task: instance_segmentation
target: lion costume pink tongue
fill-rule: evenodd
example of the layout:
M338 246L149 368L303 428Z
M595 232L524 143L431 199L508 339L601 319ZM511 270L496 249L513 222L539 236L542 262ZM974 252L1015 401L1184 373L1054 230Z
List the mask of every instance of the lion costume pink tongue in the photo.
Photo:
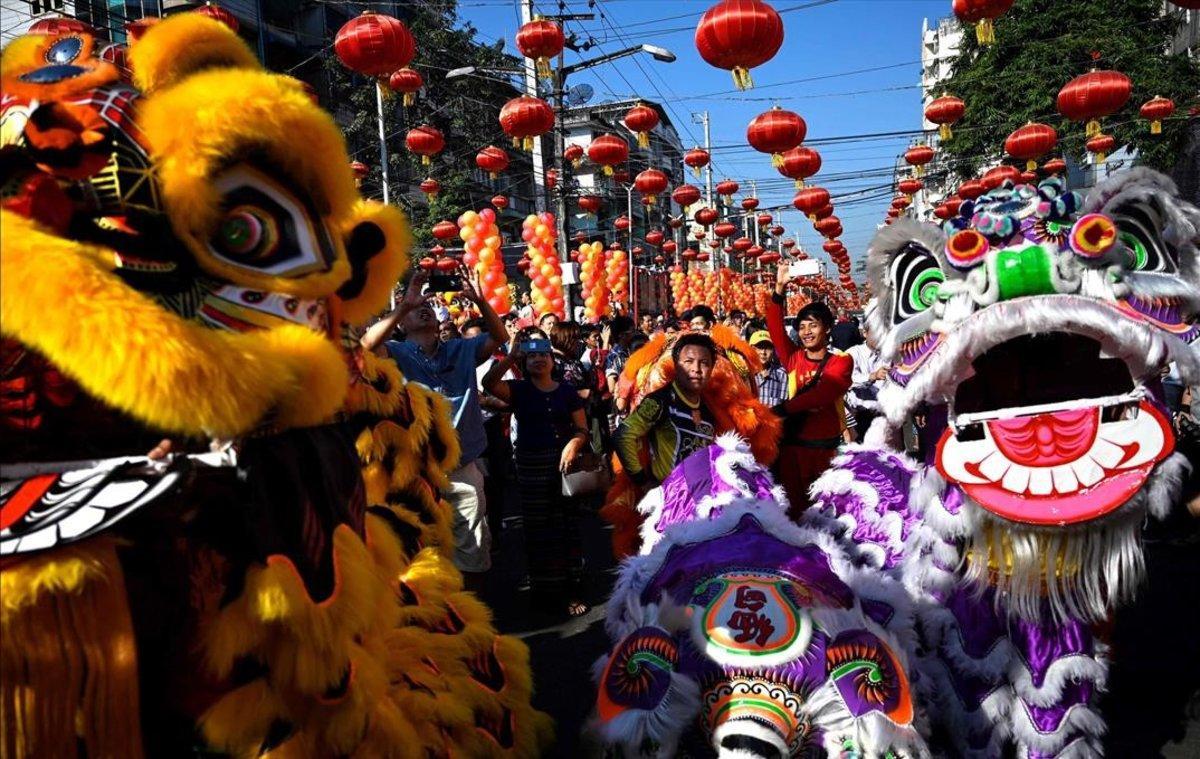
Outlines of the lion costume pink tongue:
M1038 525L1063 525L1093 520L1118 508L1143 486L1153 466L1171 453L1175 441L1166 416L1152 403L1143 399L1133 417L1104 423L1098 406L987 421L982 439L963 441L947 428L938 445L936 466L946 480L956 483L984 509L1013 522Z

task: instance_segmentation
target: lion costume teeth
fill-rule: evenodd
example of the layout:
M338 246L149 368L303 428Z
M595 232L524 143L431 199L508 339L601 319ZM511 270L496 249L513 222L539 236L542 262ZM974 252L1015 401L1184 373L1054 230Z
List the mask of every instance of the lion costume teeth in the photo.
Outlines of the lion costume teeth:
M460 451L444 399L403 377L393 362L360 352L355 331L380 310L406 267L411 235L401 212L357 197L341 134L295 80L264 72L238 37L218 21L185 12L149 27L129 51L136 88L121 82L116 68L95 58L89 35L29 35L4 49L1 119L5 165L0 272L5 393L19 393L19 403L6 404L0 507L2 756L179 755L198 748L236 755L279 753L303 756L536 756L549 744L551 721L530 706L532 686L525 645L495 632L487 608L466 591L450 560L450 512L441 496ZM166 436L176 452L159 462L143 456ZM35 76L50 50L73 65Z

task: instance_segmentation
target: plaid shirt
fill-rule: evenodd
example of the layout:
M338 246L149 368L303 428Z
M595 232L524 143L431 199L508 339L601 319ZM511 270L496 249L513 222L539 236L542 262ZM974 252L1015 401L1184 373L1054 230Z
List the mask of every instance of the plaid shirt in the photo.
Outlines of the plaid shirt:
M777 362L773 363L757 374L757 382L759 399L766 407L771 408L787 400L788 379L786 370Z

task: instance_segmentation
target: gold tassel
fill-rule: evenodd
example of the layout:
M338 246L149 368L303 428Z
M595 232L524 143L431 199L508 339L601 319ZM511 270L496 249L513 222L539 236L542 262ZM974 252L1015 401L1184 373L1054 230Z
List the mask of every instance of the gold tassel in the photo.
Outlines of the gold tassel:
M1034 171L1038 168L1038 164L1036 160L1029 159L1031 160L1027 160L1026 167L1026 171Z
M1095 153L1095 164L1098 166L1104 164L1106 157L1106 153L1102 151Z
M525 151L532 151L533 147L533 138L528 136L523 139L521 146Z
M743 91L752 88L753 84L749 70L743 67L734 67L731 71L736 88Z
M695 176L695 177L699 178L701 176L702 168L698 166L692 166L692 170Z
M951 127L949 124L939 124L939 138L943 141L947 141L951 138L952 134Z
M782 154L778 153L774 153L772 156L772 165L777 169L782 168L784 163L784 159Z
M415 101L415 93L404 93L402 102L404 107L410 107L414 105Z
M803 189L805 185L803 179L795 179L795 188L798 190Z
M1150 134L1155 135L1161 134L1162 130L1162 122L1156 119L1151 122L1150 129Z
M995 40L995 35L993 21L990 19L983 19L976 23L976 34L977 40L980 45L987 45L994 44Z
M542 57L537 59L535 65L537 77L541 79L549 79L553 75L547 58Z
M423 155L421 158L421 163L426 166L431 165L431 158L427 155Z
M1089 137L1093 137L1100 133L1101 129L1101 124L1099 120L1093 119L1087 122L1085 129L1085 136Z
M644 148L648 148L650 144L650 134L647 132L638 132L638 143L639 147Z

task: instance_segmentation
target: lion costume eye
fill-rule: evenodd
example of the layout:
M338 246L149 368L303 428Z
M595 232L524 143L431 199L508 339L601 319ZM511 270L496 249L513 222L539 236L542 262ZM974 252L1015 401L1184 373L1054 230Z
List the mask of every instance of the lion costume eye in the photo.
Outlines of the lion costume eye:
M935 257L921 246L911 243L893 258L891 265L891 278L895 288L895 299L893 322L900 323L921 313L931 307L936 300L939 286L945 281L945 275L940 268Z
M1158 212L1150 206L1141 203L1126 205L1112 215L1119 231L1119 238L1127 253L1126 265L1130 271L1142 272L1173 273L1177 271L1174 252L1165 243L1160 232L1163 222Z
M83 41L77 37L67 37L54 43L46 50L45 58L48 63L59 65L64 65L73 62L79 55L83 47Z
M224 172L215 182L222 195L223 213L209 236L207 245L210 252L225 263L259 273L288 278L301 277L312 272L327 271L334 257L333 243L326 226L310 202L289 190L268 173L247 164L240 164Z

